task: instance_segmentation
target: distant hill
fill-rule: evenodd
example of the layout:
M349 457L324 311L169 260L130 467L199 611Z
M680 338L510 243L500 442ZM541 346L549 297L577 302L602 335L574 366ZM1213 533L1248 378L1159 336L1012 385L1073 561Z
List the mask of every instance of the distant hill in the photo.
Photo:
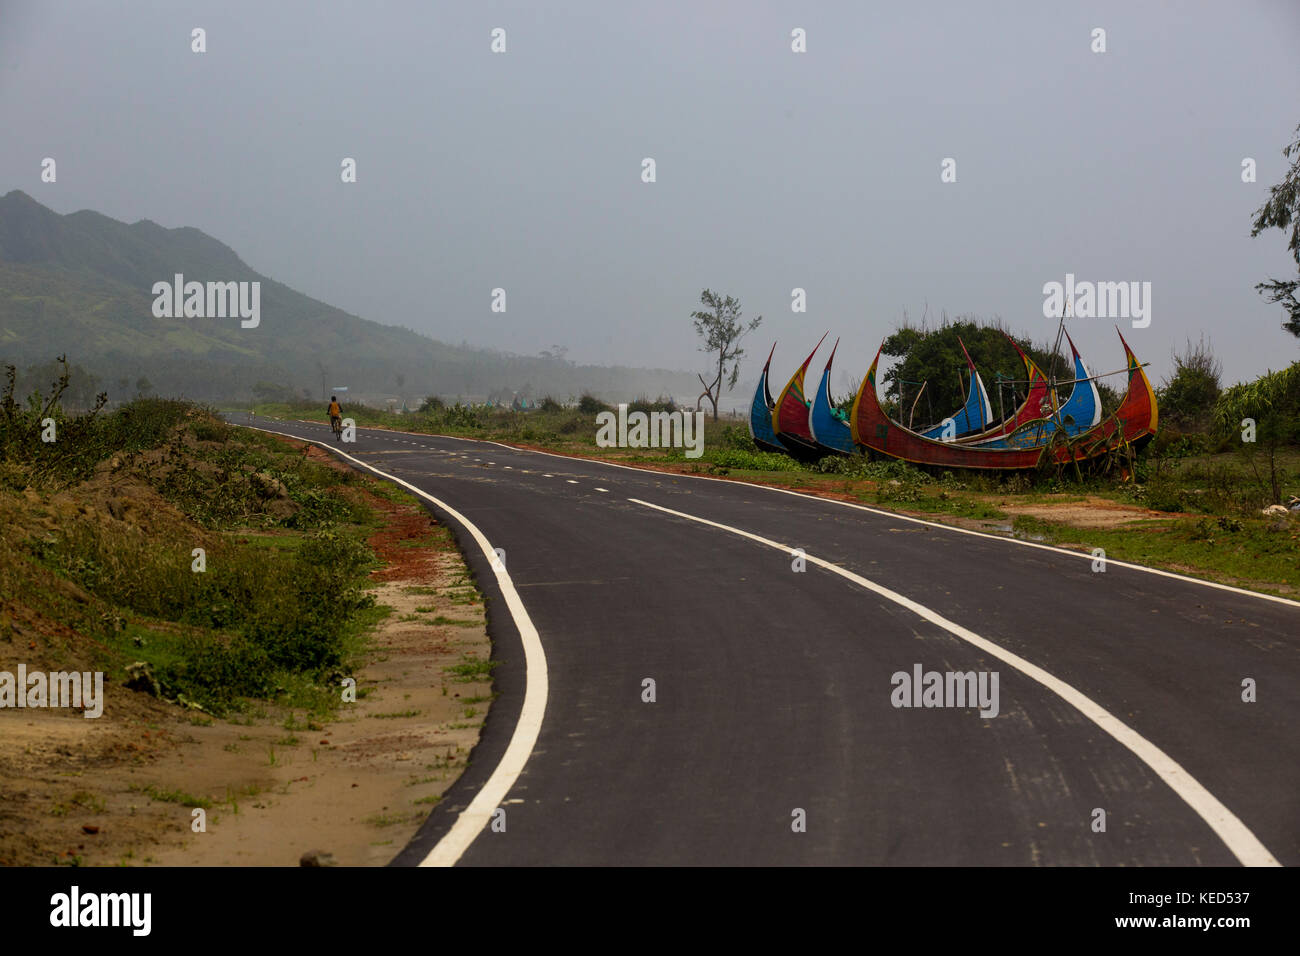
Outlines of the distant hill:
M229 247L194 228L165 228L145 219L129 225L90 210L60 216L17 189L0 198L0 362L26 367L47 363L61 353L99 378L99 385L114 398L129 398L139 377L146 377L158 393L208 401L241 400L276 389L319 399L334 386L348 385L350 398L375 403L400 396L413 404L427 394L480 399L514 393L563 399L589 391L611 401L664 394L692 402L699 389L692 373L619 367L581 366L556 358L532 357L442 343L413 331L360 318L305 295L254 271ZM153 284L172 281L177 272L188 282L260 282L260 325L241 329L239 318L155 318Z

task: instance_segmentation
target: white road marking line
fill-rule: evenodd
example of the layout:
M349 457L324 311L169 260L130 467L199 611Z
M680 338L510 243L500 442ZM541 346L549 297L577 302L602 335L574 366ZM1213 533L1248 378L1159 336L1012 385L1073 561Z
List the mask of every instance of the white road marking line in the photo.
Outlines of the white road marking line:
M1003 662L1055 693L1133 753L1149 767L1209 825L1241 863L1248 866L1281 866L1244 823L1171 757L1083 693L1038 666L906 597L826 560L805 553L806 560L845 578L875 594L899 605ZM633 503L735 534L788 554L795 549L744 530L630 497Z
M949 525L857 504L808 494L768 485L703 475L665 473L607 461L550 453L529 448L520 448L489 440L473 439L460 439L485 444L493 444L517 452L524 452L636 472L640 474L664 478L714 481L798 497L805 500L855 509L893 519L912 522L948 532L975 536L1018 546L1045 550L1091 562L1095 558L1088 552L1075 551L1055 546ZM1300 601L1235 587L1146 566L1108 558L1107 567L1121 567L1251 597L1300 608Z
M608 493L608 489L600 487L596 487L595 489L597 492L601 492Z
M575 480L569 479L568 478L567 483L573 484L577 484L579 483Z
M543 474L543 477L550 478L554 476L550 474Z
M455 822L419 865L424 866L450 866L455 864L488 823L520 775L537 741L545 711L548 694L548 671L545 653L538 633L511 579L482 531L450 505L401 479L381 471L353 456L320 442L314 442L405 488L438 506L469 531L492 567L503 596L517 628L524 648L526 676L525 695L519 718L508 745L495 769L471 802L459 815ZM285 435L301 441L299 436Z
M507 470L513 470L512 467L513 466L505 466L503 467Z

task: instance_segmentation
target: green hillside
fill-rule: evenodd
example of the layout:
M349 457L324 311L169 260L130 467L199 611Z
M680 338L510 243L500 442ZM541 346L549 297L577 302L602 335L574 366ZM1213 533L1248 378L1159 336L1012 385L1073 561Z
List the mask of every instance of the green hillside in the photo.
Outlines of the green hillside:
M146 377L158 393L211 401L245 400L259 382L318 399L333 386L347 384L353 399L419 398L431 394L485 398L494 393L553 394L561 398L589 391L611 400L663 393L694 398L694 377L686 372L577 365L561 360L447 345L413 331L362 319L295 291L252 270L227 246L194 228L167 229L145 219L130 225L88 210L61 216L17 189L0 198L0 361L26 369L66 352L69 361L93 374L114 399L129 398L140 376ZM241 328L239 318L154 318L152 286L181 273L187 282L260 282L260 322L256 328Z

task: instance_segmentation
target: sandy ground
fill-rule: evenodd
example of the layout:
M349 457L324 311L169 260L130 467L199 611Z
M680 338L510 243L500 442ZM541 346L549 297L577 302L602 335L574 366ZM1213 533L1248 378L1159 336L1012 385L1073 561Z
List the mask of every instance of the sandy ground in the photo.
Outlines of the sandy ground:
M465 700L491 695L487 683L455 683L442 670L468 654L486 659L490 654L480 608L453 607L456 619L470 620L472 625L431 627L426 621L402 621L432 603L447 612L443 599L409 592L410 580L384 584L375 597L395 610L376 635L374 660L358 675L358 689L371 691L345 707L340 720L314 731L305 727L291 731L266 721L255 727L222 724L189 730L195 744L180 748L157 769L185 782L185 789L225 801L209 810L207 833L192 833L191 809L177 806L173 823L183 834L183 842L152 854L152 862L167 865L297 865L303 852L327 851L339 865L383 865L412 837L434 803L464 767L490 701L465 704ZM460 559L443 555L443 577L456 570Z
M387 526L370 539L385 564L375 575L377 601L394 609L375 631L364 666L356 672L358 701L344 704L329 723L311 723L305 714L269 707L260 713L221 720L106 682L104 716L92 720L67 709L0 710L0 865L296 865L307 851L325 851L340 865L381 865L397 853L465 766L491 701L489 681L462 682L444 669L471 656L485 661L490 655L481 596L471 587L463 561L453 546L427 546L437 522L415 503L397 505L373 498L388 514ZM0 646L0 670L22 657L35 670L39 636L14 619L11 639ZM205 802L201 832L192 803Z
M1164 512L1160 512L1115 502L1101 497L1089 496L1084 501L1041 502L1030 504L1018 504L1009 500L988 500L1013 518L1022 515L1082 528L1112 528L1136 522L1167 520L1181 515Z

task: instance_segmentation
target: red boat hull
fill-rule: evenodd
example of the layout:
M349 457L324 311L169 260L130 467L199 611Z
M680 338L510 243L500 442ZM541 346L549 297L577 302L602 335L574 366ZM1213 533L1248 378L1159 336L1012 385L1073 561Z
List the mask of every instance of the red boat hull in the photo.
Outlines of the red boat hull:
M1046 461L1058 464L1087 460L1154 434L1157 423L1156 400L1148 378L1121 335L1128 362L1128 390L1119 408L1095 427L1069 440L1055 441L1043 446L1023 449L982 449L978 446L936 441L924 437L889 419L880 405L876 389L876 374L880 357L878 353L859 390L850 418L853 438L858 444L884 455L917 464L941 467L992 470L1017 470L1035 468Z

